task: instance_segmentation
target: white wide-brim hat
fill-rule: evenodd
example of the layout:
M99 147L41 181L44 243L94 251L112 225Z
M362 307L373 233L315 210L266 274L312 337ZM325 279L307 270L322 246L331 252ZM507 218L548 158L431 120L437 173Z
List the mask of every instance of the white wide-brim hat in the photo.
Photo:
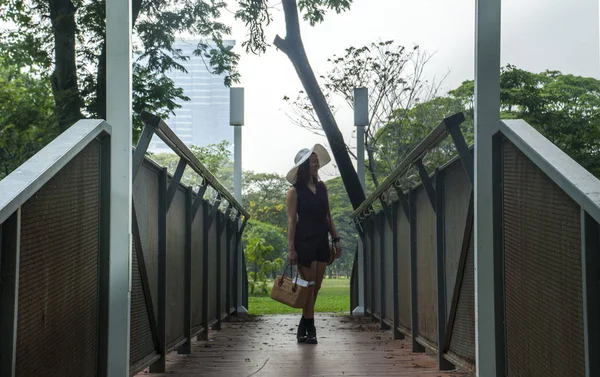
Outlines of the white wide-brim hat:
M293 168L287 173L286 178L293 186L296 182L297 176L297 172L300 165L306 161L314 152L318 159L321 168L330 162L331 158L327 150L323 146L319 144L315 144L311 149L305 148L299 151L296 155L294 160L295 164Z

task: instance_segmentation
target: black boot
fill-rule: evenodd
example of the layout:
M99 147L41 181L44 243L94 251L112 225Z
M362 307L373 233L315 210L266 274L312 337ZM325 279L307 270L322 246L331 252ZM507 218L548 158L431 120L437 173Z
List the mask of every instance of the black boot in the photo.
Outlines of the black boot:
M316 329L314 323L314 318L310 318L312 319L306 319L307 336L305 342L305 343L310 344L317 344Z
M297 339L298 343L304 343L306 340L306 334L307 330L306 325L306 320L304 316L302 316L299 323L297 333Z

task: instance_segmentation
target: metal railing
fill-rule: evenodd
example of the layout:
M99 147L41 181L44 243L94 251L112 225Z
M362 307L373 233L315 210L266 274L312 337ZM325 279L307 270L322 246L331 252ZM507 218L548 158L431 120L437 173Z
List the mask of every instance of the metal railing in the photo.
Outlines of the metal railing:
M201 340L207 340L209 327L220 329L221 321L236 310L237 295L238 261L240 252L244 264L241 236L250 216L247 212L168 127L162 120L144 111L142 115L145 126L134 152L133 165L134 256L132 290L132 318L144 318L137 328L132 325L131 342L131 375L149 366L152 372L165 372L165 356L174 349L183 354L190 354L192 338L196 336ZM153 134L161 138L180 158L178 165L173 175L144 156ZM203 179L197 192L179 182L187 165ZM212 204L204 196L209 185L217 192L217 198ZM224 212L219 210L223 200L228 203ZM135 275L137 265L139 277Z
M108 309L108 250L110 198L110 126L103 121L83 120L75 124L20 167L0 182L0 236L1 242L0 277L0 376L27 376L45 373L64 376L106 376ZM244 264L241 236L249 216L245 210L161 120L156 123L146 123L142 138L133 152L133 183L130 342L130 374L134 375L148 366L155 372L165 371L165 356L170 352L189 353L192 338L207 339L208 328L219 329L222 320L233 313L239 295L247 302L247 293L238 291L238 256ZM180 162L173 176L145 155L149 133L155 133L180 156ZM179 183L185 166L190 166L203 180L198 191ZM213 204L203 197L209 185L218 193ZM225 211L219 210L221 201L226 201ZM144 119L157 120L145 113Z
M64 376L93 376L105 361L107 343L108 227L103 226L108 218L109 204L105 197L109 191L110 138L111 128L107 123L97 120L81 120L58 137L17 169L0 181L0 236L1 240L0 265L0 376L31 376L47 373Z
M494 225L494 256L496 273L488 278L495 286L496 324L498 359L505 376L592 376L598 374L600 361L594 356L600 347L599 269L600 181L571 159L524 121L502 121L496 126L491 170L494 177L494 188L489 198L493 201ZM396 339L411 336L413 351L422 353L426 348L437 352L440 369L447 370L457 365L469 371L475 371L476 334L475 329L474 208L472 152L467 154L456 130L453 136L460 155L428 176L420 163L424 153L442 139L431 136L458 127L446 119L392 174L353 214L364 244L366 312L380 322L382 328L393 328ZM402 173L412 164L417 164L422 182L404 192L399 183ZM376 212L372 210L375 200L381 200L383 210ZM357 294L357 284L351 284L351 298ZM397 190L396 200L391 200L388 190ZM355 267L352 282L357 281ZM487 339L478 339L484 346Z

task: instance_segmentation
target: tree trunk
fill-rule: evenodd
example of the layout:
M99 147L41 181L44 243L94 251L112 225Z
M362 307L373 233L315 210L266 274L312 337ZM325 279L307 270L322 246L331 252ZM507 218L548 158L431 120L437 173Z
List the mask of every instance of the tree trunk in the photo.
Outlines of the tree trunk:
M356 172L346 149L346 145L334 117L320 88L309 62L301 39L298 10L296 0L282 0L286 24L286 39L276 36L274 43L276 47L286 54L292 63L318 117L329 143L351 203L355 210L366 199Z
M107 100L106 95L106 35L101 45L101 52L98 63L96 86L96 103L94 109L99 119L106 119L107 110L106 105ZM132 0L132 30L141 11L142 0Z
M81 102L77 79L76 51L75 50L76 30L75 15L76 9L70 0L52 0L50 3L50 17L54 35L55 43L55 68L52 74L51 78L53 93L55 101L55 111L58 117L59 131L63 132L82 117L81 110Z

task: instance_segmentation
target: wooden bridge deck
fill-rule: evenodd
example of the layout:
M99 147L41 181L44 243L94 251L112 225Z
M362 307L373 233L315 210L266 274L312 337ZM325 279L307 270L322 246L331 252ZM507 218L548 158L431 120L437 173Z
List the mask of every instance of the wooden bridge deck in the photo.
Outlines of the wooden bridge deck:
M167 356L167 374L151 374L146 370L137 376L175 376L274 377L345 376L373 376L456 377L469 375L458 371L440 372L437 368L434 355L412 353L410 340L393 340L391 331L382 331L370 319L317 314L316 322L319 345L296 344L295 329L299 319L297 315L256 316L236 317L223 323L221 331L210 331L208 342L194 342L191 355L179 355L174 352Z

